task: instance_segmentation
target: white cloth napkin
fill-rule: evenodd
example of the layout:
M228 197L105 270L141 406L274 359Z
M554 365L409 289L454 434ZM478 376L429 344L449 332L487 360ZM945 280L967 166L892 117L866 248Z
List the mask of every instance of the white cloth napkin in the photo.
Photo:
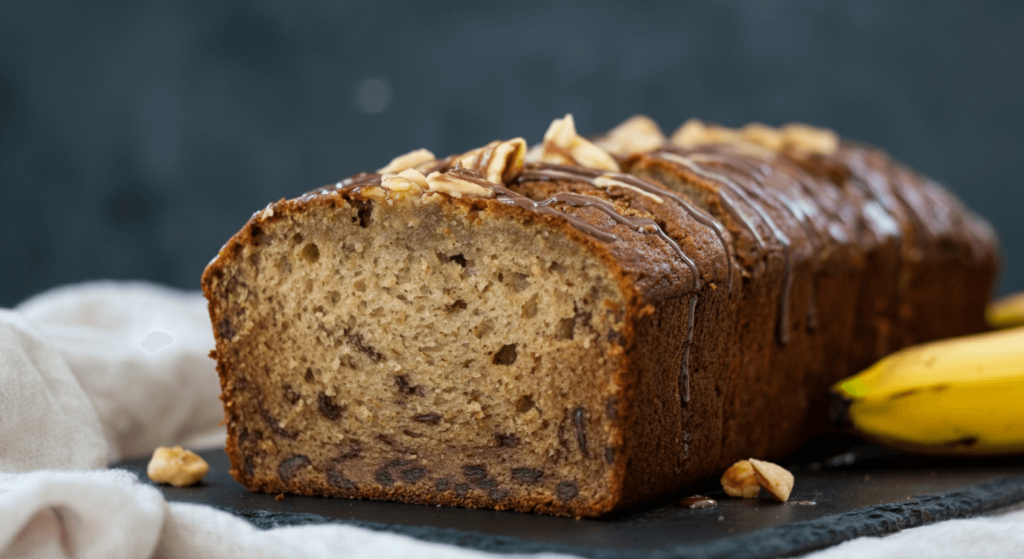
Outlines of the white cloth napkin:
M807 555L802 559L911 559L915 558L930 559L1017 559L1024 558L1024 511L1018 511L1000 516L985 517L947 521L906 530L886 537L864 537L848 541L823 551Z
M204 298L199 294L183 292L145 283L98 282L55 289L24 302L15 309L35 325L43 340L61 355L99 417L110 452L110 460L151 454L154 448L172 441L189 447L223 445L226 431L217 424L224 418L219 397L220 387L213 360L207 357L214 343Z
M0 310L0 558L45 557L87 558L348 557L492 557L486 553L348 526L326 525L257 530L242 519L206 506L166 502L159 491L124 471L104 469L110 459L149 454L155 446L181 444L194 448L224 444L218 383L213 361L206 356L214 344L202 296L143 283L99 282L62 288L39 295L10 310ZM997 518L952 521L910 530L887 538L861 538L811 556L815 559L844 559L852 557L1024 557L1024 512Z

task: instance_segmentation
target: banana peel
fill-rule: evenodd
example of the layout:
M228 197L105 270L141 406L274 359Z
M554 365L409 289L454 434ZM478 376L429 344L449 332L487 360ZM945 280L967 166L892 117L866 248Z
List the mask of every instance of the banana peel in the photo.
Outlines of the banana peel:
M990 326L997 329L1024 326L1024 292L1019 292L1002 298L989 304L986 310L986 319Z
M986 333L948 339L907 348L884 358L868 369L833 386L833 416L856 434L884 445L912 452L942 455L1003 455L1024 453L1024 326Z

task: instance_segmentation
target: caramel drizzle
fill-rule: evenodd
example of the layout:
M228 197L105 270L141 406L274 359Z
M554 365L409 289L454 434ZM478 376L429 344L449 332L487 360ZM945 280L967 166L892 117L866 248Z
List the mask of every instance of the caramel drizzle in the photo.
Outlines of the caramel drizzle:
M757 195L761 200L765 200L763 193L753 187L751 193L738 184L725 176L705 169L688 157L668 151L660 151L653 155L681 165L701 178L721 185L733 192L751 207L768 227L777 242L782 245L785 259L783 288L779 303L779 319L777 323L777 337L780 344L785 345L789 342L789 303L793 280L792 275L792 244L790 240L767 213L762 205L751 199L750 194ZM743 224L754 236L762 248L766 246L753 224L744 218L733 200L720 188L717 192L727 209L741 220Z
M669 198L680 206L697 222L712 230L722 245L726 256L727 282L727 288L731 290L733 274L732 263L733 248L726 238L725 227L720 221L672 191L659 184L626 174L606 173L606 175L655 195Z
M565 180L579 181L581 180L589 182L605 173L604 171L582 167L555 164L551 163L528 163L523 169L517 177L517 181L542 181Z
M752 158L713 151L687 154L691 159L698 162L707 162L729 168L752 182L745 188L766 203L771 197L794 218L809 239L813 239L819 247L822 242L822 235L811 218L814 213L820 215L818 204L809 207L812 213L805 212L802 207L781 188L775 189L760 186L769 184L773 177L780 177L783 182L788 178L775 174L772 166L765 164L757 165L747 160ZM788 342L788 319L792 285L790 255L787 248L787 265L780 311L780 321L778 328L780 342L784 345ZM812 277L812 289L806 316L807 330L814 330L817 326L817 313L815 304ZM808 188L793 177L788 177L805 194L805 198L817 202L815 198L808 192Z
M824 189L818 188L809 182L816 180L800 167L785 158L778 158L774 163L779 170L783 172L797 184L808 199L814 202L817 210L819 210L835 223L847 225L840 211L834 208L848 202L842 199L842 195L837 195L840 190L837 185L830 183L831 188ZM838 242L849 242L849 237L845 235L836 235L830 226L828 231L830 236ZM833 207L829 207L820 200L828 198Z
M934 235L925 218L920 215L916 208L927 206L930 200L924 200L923 186L912 173L903 168L904 180L900 180L899 171L901 170L895 162L889 161L884 175L891 187L893 194L905 208L907 214L914 223L915 229L919 231L926 241L934 241ZM933 214L935 210L933 206Z
M519 181L542 180L583 180L596 187L595 179L601 176L606 176L634 187L653 195L671 199L685 210L697 222L711 229L719 240L725 252L727 276L727 288L731 290L732 286L733 250L725 235L725 228L721 222L672 191L658 184L628 174L605 172L582 168L548 164L537 164L523 169L518 178Z
M305 193L302 197L309 197L329 194L333 192L354 193L359 193L364 187L381 186L381 181L382 175L377 173L359 173L333 185L324 186Z
M617 223L628 227L639 233L655 233L672 248L691 271L694 290L699 290L703 285L697 266L653 219L623 216L616 211L613 205L604 200L591 196L562 192L540 202L535 201L508 188L488 181L479 176L476 172L465 169L457 164L448 173L459 179L466 180L493 190L499 202L525 208L543 214L561 217L577 229L603 242L612 242L618 239L616 235L568 213L559 211L550 206L558 202L565 203L577 208L590 207L596 208L610 217ZM374 173L361 173L333 185L308 192L306 197L339 191L345 193L357 193L367 186L381 186L381 175ZM434 165L440 170L450 162L446 159Z
M731 290L732 267L731 246L726 241L721 223L698 209L685 200L659 185L628 175L617 173L609 173L587 169L548 164L526 167L516 180L523 181L582 180L597 188L594 179L605 176L638 188L648 193L669 198L676 202L685 209L700 223L713 229L723 244L727 260L728 286ZM699 298L696 292L700 286L696 266L668 236L659 228L660 235L674 246L679 254L691 269L695 277L694 292L690 298L687 331L677 384L682 407L686 407L691 400L689 362L695 325L696 308ZM594 198L610 206L607 202Z
M815 215L821 213L816 206L800 204L786 192L781 189L764 188L759 185L767 185L771 180L780 178L784 183L787 177L774 173L770 165L756 165L739 155L734 156L714 152L688 153L689 158L697 162L707 162L724 166L744 175L753 183L746 189L762 200L771 198L792 215L808 237L821 243L821 233L811 218ZM811 196L804 187L800 189L807 197ZM793 179L791 184L801 185Z
M871 200L881 210L896 224L899 231L896 236L902 241L902 229L895 218L900 202L895 193L889 188L890 178L888 174L876 168L869 162L864 160L868 153L861 152L842 160L842 162L850 172L851 176L857 180L853 181ZM872 228L877 233L881 233L877 228Z
M619 238L609 231L596 226L568 213L560 211L550 206L556 203L564 203L577 208L591 207L600 210L617 223L628 227L641 234L652 233L656 234L671 247L692 272L694 290L699 290L702 285L702 281L695 263L685 254L675 241L671 239L653 219L637 217L629 217L619 214L611 203L593 196L564 192L560 192L542 201L536 201L503 186L485 180L474 172L457 167L447 172L457 178L490 188L497 194L496 200L505 204L518 206L541 214L557 216L564 219L574 227L604 242L614 242Z
M767 185L775 170L770 164L755 160L762 165L756 165L741 156L732 157L721 153L714 152L690 155L692 159L715 162L747 174L755 181ZM844 224L838 214L825 208L818 199L816 190L807 184L808 177L800 168L781 158L773 162L777 164L784 180L789 179L792 185L796 185L808 200L812 201L814 205L809 208L819 215L824 214L834 223ZM820 243L823 235L811 218L812 214L806 212L789 196L781 190L763 189L781 203L800 224L809 238L812 234ZM815 330L819 326L815 293L815 282L812 278L810 299L806 315L806 326L808 330ZM841 238L834 233L831 227L826 227L828 234L838 242L843 242L845 237Z
M748 202L749 206L755 206L745 193L726 178L701 168L693 161L679 154L669 151L657 151L649 155L681 166L697 177L724 185L731 190L738 196ZM740 209L735 200L725 191L719 190L718 195L724 206L733 216L754 238L759 247L763 249L766 245L755 225Z

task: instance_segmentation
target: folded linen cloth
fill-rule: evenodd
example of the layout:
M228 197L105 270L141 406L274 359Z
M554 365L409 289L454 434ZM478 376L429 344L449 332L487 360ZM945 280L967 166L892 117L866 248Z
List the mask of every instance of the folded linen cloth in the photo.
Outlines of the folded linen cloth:
M906 530L886 537L862 537L839 544L826 550L806 555L803 559L905 559L909 558L946 559L981 558L992 559L1018 559L1024 557L1024 511L1016 511L1000 516L952 520Z
M0 558L45 557L91 558L278 557L490 557L486 553L348 526L326 525L257 530L246 521L210 507L166 502L158 489L142 483L127 471L103 469L110 459L149 454L155 446L181 444L194 448L224 443L218 383L213 361L206 356L214 344L202 296L138 282L98 282L57 289L30 299L13 310L0 310ZM914 529L886 538L860 538L812 555L813 559L845 559L855 557L1024 557L1024 511L1001 517L950 521Z
M112 460L151 454L155 447L172 442L192 447L224 444L225 432L218 424L224 416L219 397L220 388L213 361L207 355L215 345L204 300L200 293L180 291L140 282L96 282L54 289L23 302L15 309L35 325L43 340L60 354L89 399L102 425Z

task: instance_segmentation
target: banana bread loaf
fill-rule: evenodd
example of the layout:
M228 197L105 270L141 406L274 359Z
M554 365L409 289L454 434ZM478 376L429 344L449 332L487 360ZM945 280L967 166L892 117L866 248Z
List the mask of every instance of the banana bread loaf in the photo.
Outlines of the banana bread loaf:
M377 173L366 173L261 210L227 243L202 276L215 335L233 476L251 490L595 516L684 487L750 456L776 459L825 426L823 401L827 385L910 343L980 330L998 265L993 230L944 190L872 148L840 140L828 131L797 125L777 129L755 124L736 130L689 121L667 140L651 120L637 117L591 141L580 137L569 116L555 122L533 150L518 138L439 160L423 149L399 157Z

